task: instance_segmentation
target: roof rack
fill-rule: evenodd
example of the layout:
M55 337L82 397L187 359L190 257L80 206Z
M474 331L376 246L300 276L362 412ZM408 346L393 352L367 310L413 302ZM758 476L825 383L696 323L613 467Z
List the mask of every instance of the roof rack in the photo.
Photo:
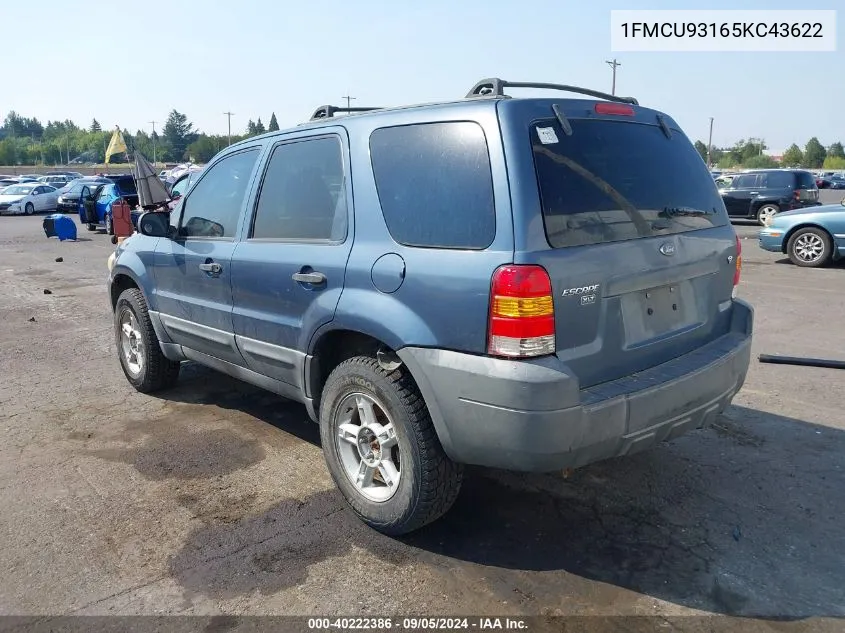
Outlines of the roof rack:
M511 82L496 78L488 78L477 82L466 96L466 98L508 96L503 93L505 87L519 88L532 88L558 90L582 94L611 101L636 105L640 105L634 97L621 97L585 88L560 84L528 82Z
M323 105L316 109L310 118L311 121L332 117L337 113L347 112L346 113L364 112L381 109L377 107L347 107L328 105Z

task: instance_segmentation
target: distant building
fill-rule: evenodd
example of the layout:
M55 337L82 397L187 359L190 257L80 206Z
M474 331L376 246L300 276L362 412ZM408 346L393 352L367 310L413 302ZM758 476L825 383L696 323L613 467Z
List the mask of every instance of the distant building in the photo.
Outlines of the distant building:
M770 157L774 160L778 162L782 161L785 150L779 150L767 149L763 151L763 154Z

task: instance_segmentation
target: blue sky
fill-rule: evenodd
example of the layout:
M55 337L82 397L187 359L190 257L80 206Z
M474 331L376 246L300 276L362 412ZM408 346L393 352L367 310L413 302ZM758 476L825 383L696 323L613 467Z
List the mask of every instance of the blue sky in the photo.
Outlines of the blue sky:
M838 14L837 53L611 53L609 15L613 8L668 9L676 8L791 9L803 7L784 0L709 1L701 4L646 0L633 6L601 0L578 3L549 0L429 0L419 3L325 0L310 2L249 0L196 2L160 1L120 2L40 0L37 4L4 1L0 22L15 30L14 45L5 45L2 60L5 76L0 94L0 117L11 109L42 120L70 118L86 126L95 116L103 126L150 130L150 120L163 121L172 108L184 112L201 131L226 133L226 110L232 111L233 132L244 130L248 119L261 117L265 124L274 110L282 127L300 123L321 103L341 103L343 95L357 96L356 105L396 105L461 97L481 77L575 84L610 91L611 72L605 60L618 57L617 93L636 96L642 104L670 113L693 139L707 140L709 117L715 117L713 145L727 145L742 137L763 137L771 148L780 149L815 135L826 145L845 138L845 63L844 10ZM145 76L156 75L163 87L156 93L144 92ZM842 0L816 0L809 9L836 9Z

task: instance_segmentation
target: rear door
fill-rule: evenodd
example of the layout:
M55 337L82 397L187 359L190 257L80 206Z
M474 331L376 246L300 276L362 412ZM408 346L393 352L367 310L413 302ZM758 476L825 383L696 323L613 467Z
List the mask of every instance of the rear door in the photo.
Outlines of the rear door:
M162 239L157 243L154 264L156 302L165 329L174 342L212 357L236 364L244 364L235 344L232 323L231 258L234 251L245 200L252 182L260 147L256 146L225 156L213 164L170 216L178 235L173 239Z
M733 217L749 217L751 214L752 199L759 195L760 191L758 174L743 174L738 176L733 180L729 189L723 191L722 197L728 214Z
M261 183L252 218L246 228L246 239L237 246L232 263L232 278L234 307L233 324L237 344L249 367L255 371L300 388L304 377L304 362L310 335L321 325L332 319L344 285L345 269L352 242L349 219L351 192L345 134L339 129L333 133L323 133L319 136L283 140L273 147Z
M584 387L620 378L659 364L693 350L728 332L736 253L735 235L712 177L690 141L668 120L661 126L654 110L620 107L621 114L600 115L591 102L577 101L563 104L563 112L572 113L565 132L547 104L538 110L545 118L522 115L521 144L529 151L517 155L516 122L508 124L509 166L515 198L516 263L539 264L549 272L554 294L557 356L575 372Z

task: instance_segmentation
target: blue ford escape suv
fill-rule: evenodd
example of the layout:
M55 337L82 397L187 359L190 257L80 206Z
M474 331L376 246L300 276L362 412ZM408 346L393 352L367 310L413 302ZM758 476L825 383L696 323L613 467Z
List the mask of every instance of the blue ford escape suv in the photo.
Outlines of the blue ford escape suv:
M146 213L139 220L139 232L119 245L108 277L118 354L128 381L140 392L153 392L175 383L181 362L189 359L301 402L320 429L327 467L349 504L366 523L385 533L400 534L419 528L447 511L459 493L464 463L524 471L552 471L638 451L714 420L743 384L749 363L753 310L735 296L740 274L740 247L713 178L673 118L627 99L567 85L512 83L493 78L479 82L464 99L444 103L384 109L321 107L307 124L242 141L220 152L170 214ZM514 98L504 92L513 88L542 88L585 95L590 99Z

